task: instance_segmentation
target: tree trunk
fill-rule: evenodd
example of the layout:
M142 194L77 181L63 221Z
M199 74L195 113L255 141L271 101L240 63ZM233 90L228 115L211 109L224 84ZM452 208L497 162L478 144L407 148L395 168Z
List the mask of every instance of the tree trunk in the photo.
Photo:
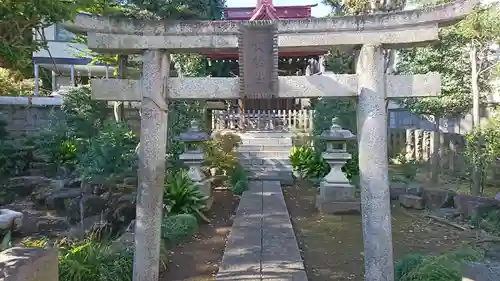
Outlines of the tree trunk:
M440 127L440 117L438 116L434 116L435 118L435 123L433 135L432 140L432 145L433 147L431 159L431 171L430 169L431 177L431 183L433 184L437 184L439 179L440 163L440 140L441 136Z
M471 86L473 103L472 116L473 114L472 123L472 127L473 131L480 130L481 126L480 121L480 93L478 83L477 58L477 48L473 43L470 50L471 74ZM481 151L481 135L474 144L475 156L473 160L472 175L472 179L471 194L474 196L478 196L481 192L481 164L477 158Z

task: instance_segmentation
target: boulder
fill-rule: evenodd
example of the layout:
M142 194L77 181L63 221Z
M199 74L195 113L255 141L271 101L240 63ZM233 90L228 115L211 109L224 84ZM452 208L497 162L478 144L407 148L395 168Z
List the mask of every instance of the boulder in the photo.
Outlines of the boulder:
M120 251L128 248L129 249L134 247L134 242L135 236L134 238L135 232L135 220L132 220L128 227L127 227L125 231L118 239L114 240L111 244L111 249L114 251Z
M136 195L134 194L121 195L114 203L113 201L112 205L107 209L105 216L107 220L114 222L123 223L127 224L135 218L136 210L135 199L136 201Z
M496 245L489 245L485 250L485 259L500 262L500 247Z
M67 202L72 201L80 196L81 196L82 192L77 189L73 189L64 188L56 190L50 191L38 197L42 200L44 199L46 207L50 210L62 211L66 211Z
M400 205L406 208L411 208L415 209L420 210L424 209L424 201L422 197L417 196L408 194L404 194L399 196L398 200L400 203Z
M398 200L399 196L407 193L407 184L402 182L393 182L391 183L390 184L390 194L391 200Z
M500 277L500 262L495 262L484 261L480 262L470 262L465 264L462 276L462 280L467 281L498 281Z
M457 209L451 208L441 208L439 209L434 211L434 214L438 217L444 218L450 220L454 219L460 216L461 215L459 211Z
M0 209L0 230L11 230L15 231L20 229L22 225L23 217L23 213L7 209Z
M422 196L424 191L424 187L422 184L418 183L409 183L407 186L407 190L406 192L407 194L416 196L420 197Z
M495 209L500 208L500 201L493 198L485 197L479 197L468 195L458 195L454 197L454 207L462 214L467 218L472 217L481 216L487 212Z
M12 192L21 197L25 197L30 195L36 190L40 188L58 189L63 187L63 182L59 180L52 180L52 179L40 176L24 176L20 177L16 177L9 179L8 185L8 189Z
M66 202L66 209L68 218L70 222L80 221L81 217L80 211L83 211L83 218L88 217L100 214L104 209L106 205L106 200L100 196L92 194L86 194L81 198L74 198Z
M79 223L72 227L68 233L68 237L72 239L82 239L92 234L96 239L97 237L102 238L109 237L113 233L113 229L110 223L104 220L102 220L100 214L95 216L88 217L83 220L83 224Z
M430 209L434 209L445 208L453 207L454 203L453 201L457 193L451 190L439 188L425 188L422 196L424 199L425 206Z

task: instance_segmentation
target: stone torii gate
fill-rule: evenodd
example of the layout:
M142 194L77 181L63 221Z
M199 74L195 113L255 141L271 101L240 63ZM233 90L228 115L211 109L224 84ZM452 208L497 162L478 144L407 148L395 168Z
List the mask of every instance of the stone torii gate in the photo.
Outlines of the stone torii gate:
M361 16L350 16L325 19L274 21L143 21L103 18L82 14L77 16L75 22L64 24L69 30L88 34L88 45L91 50L106 53L133 54L143 54L143 70L141 80L92 80L93 99L117 101L142 101L140 163L135 238L134 281L158 281L160 246L160 228L162 217L162 197L165 167L167 124L167 99L230 99L272 96L283 98L343 97L358 96L357 114L365 265L365 279L371 281L393 281L393 262L387 150L387 99L440 95L440 78L439 74L415 75L385 75L383 49L409 47L438 40L438 27L456 22L471 12L477 2L461 0L427 9ZM326 50L339 45L361 47L355 75L277 76L278 51L291 50ZM199 53L205 51L223 51L240 49L240 78L169 78L170 62L170 53Z

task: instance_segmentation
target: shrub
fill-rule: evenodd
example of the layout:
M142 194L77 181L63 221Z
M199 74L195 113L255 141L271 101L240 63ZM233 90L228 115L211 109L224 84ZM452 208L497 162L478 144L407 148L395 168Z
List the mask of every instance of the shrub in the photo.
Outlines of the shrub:
M88 85L84 86L80 86L69 89L67 93L63 95L63 101L61 109L64 114L64 122L71 135L73 135L79 138L87 139L96 136L104 125L110 114L110 109L106 101L93 100L90 87Z
M177 214L179 215L165 216L162 225L162 237L165 241L167 245L171 245L189 237L196 233L198 229L198 222L196 217L190 214Z
M86 152L90 139L98 135L110 113L107 102L92 100L91 95L91 91L89 86L81 86L70 89L63 97L62 115L58 115L55 110L52 113L50 126L35 139L36 154L40 156L48 163L52 165L52 172L58 174L68 174L73 172L77 167L78 161L82 154Z
M125 176L135 170L137 155L135 151L138 142L137 138L132 131L128 128L126 124L122 122L107 121L99 132L95 137L90 138L86 151L79 157L79 163L77 169L87 181L100 184L114 181Z
M230 133L220 134L222 133L217 133L212 141L207 141L204 145L204 150L207 156L205 161L205 165L211 168L216 168L218 175L230 175L235 168L239 163L238 156L236 150L241 143L241 139L238 135Z
M248 178L245 172L243 167L241 165L237 164L232 172L231 172L229 180L230 182L231 190L234 194L238 195L242 195L244 191L248 190Z
M205 202L206 204L207 197L203 195L197 186L196 187L185 171L183 170L177 172L168 174L164 189L163 202L164 200L164 215L168 216L176 214L190 214L204 221L209 222L209 220L203 213L203 211L206 207Z

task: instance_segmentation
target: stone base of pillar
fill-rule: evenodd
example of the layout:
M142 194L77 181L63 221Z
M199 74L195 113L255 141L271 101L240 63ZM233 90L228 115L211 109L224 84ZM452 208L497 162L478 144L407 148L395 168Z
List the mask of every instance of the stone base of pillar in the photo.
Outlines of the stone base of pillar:
M209 210L213 204L214 200L213 196L212 195L212 184L210 180L207 179L200 182L196 182L194 183L199 189L203 195L208 197L207 201L206 202L206 206L205 210Z
M360 200L355 198L355 187L351 185L347 184L334 184L323 181L320 185L316 199L316 207L319 212L326 214L359 214L361 211L361 204Z
M316 207L320 213L327 214L337 215L348 214L360 214L361 210L361 204L360 200L356 200L349 201L334 201L324 202L316 201Z

